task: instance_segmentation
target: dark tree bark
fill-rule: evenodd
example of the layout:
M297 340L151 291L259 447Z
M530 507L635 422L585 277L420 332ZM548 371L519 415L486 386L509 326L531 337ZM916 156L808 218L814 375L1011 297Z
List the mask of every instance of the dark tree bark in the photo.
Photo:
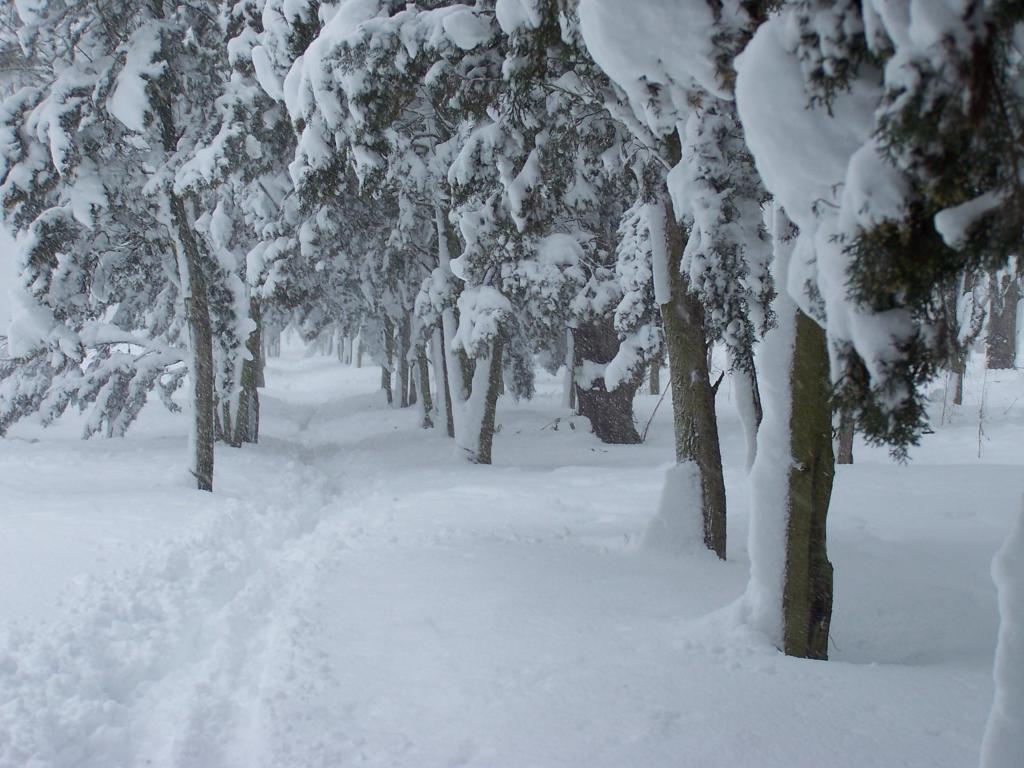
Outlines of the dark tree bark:
M185 201L169 187L166 191L168 206L178 259L180 286L184 299L186 319L190 337L193 419L193 472L199 490L212 491L213 486L215 431L215 405L212 326L210 317L208 293L203 268L203 253L189 216ZM159 123L163 151L169 156L177 150L178 135L170 93L173 83L166 78L152 84L155 90L152 101L155 116ZM162 9L157 9L158 15L162 15Z
M832 411L830 404L829 360L824 332L818 324L797 310L795 343L791 375L792 406L790 420L791 447L793 462L789 475L789 507L783 604L784 623L783 628L784 651L787 655L813 659L827 659L829 630L833 596L833 575L826 548L826 522L834 476L834 463L832 439Z
M180 262L184 267L188 283L185 306L193 363L190 371L193 390L192 395L194 426L194 453L192 470L199 490L213 491L215 427L213 344L207 289L204 277L200 247L190 223L184 201L174 193L168 192L170 211L176 231Z
M945 417L945 401L951 397L952 405L962 405L963 395L963 383L969 349L974 340L973 317L968 320L972 332L966 340L961 339L962 328L958 310L961 295L968 286L967 277L944 290L942 306L944 317L943 329L946 336L946 344L949 351L949 375L944 403L943 421Z
M992 370L1014 369L1016 360L1016 318L1020 292L1019 283L1014 275L1005 274L1000 278L994 275L991 279L989 326L987 344L987 367Z
M381 387L385 392L388 405L393 404L392 378L392 368L394 356L394 329L392 321L386 315L383 321L383 342L385 359L381 365Z
M427 356L425 347L419 347L417 354L417 371L418 375L414 378L418 381L422 403L422 411L423 415L421 427L425 429L430 429L434 426L432 417L433 405L430 388L429 369Z
M704 540L707 547L724 560L726 553L726 500L713 387L709 379L708 354L703 307L689 289L688 281L681 271L680 262L685 243L683 229L677 221L670 201L666 201L666 235L669 258L668 266L671 300L661 308L669 360L670 383L673 401L676 459L679 463L694 462L700 470Z
M489 369L479 444L479 449L474 463L490 465L492 461L493 440L495 431L496 407L499 394L502 383L502 368L503 340L499 332L494 342Z
M566 368L566 378L565 387L567 394L566 405L571 412L575 414L578 413L577 406L576 370L579 365L579 359L575 347L575 331L571 328L567 330L566 340L567 346L565 362Z
M218 439L232 447L236 448L241 447L241 443L237 439L237 433L236 426L231 411L231 404L229 400L225 400L222 404L222 411L223 415L222 419L218 419L215 425L215 429Z
M257 325L246 341L246 347L251 359L243 361L240 380L240 393L235 424L236 435L235 440L237 444L258 442L259 428L259 395L258 391L260 374L262 368L261 343L262 327L260 306L257 298L253 297L250 300L250 317Z
M614 391L607 391L603 379L598 379L586 387L576 384L579 413L590 420L595 435L603 442L613 444L635 444L642 441L634 423L633 400L639 381L622 382ZM577 357L584 365L586 361L601 365L609 363L618 352L619 342L610 317L597 321L585 323L573 330L574 348Z
M837 432L837 444L836 463L842 465L852 465L854 462L853 447L855 432L855 425L852 413L847 409L841 409L839 413L839 422Z
M962 349L953 357L950 374L952 389L952 404L959 406L963 404L963 395L964 381L966 370L967 357L968 353L966 349Z
M411 340L411 320L407 312L402 318L399 328L398 349L398 383L400 407L404 408L408 407L413 403L410 399L410 368L408 356Z
M660 378L660 374L661 364L660 360L652 360L650 365L649 374L649 390L651 395L660 395L661 391Z
M444 352L444 332L438 331L440 335L440 343L435 346L439 353L440 360L435 362L435 374L438 378L437 385L439 396L443 396L445 404L446 430L449 438L455 438L455 433L453 407L451 388L448 371L447 356Z
M262 338L263 332L261 326L260 330L261 338L260 346L258 350L258 363L256 367L256 389L263 388L266 386L266 361L267 357L265 353L266 345Z

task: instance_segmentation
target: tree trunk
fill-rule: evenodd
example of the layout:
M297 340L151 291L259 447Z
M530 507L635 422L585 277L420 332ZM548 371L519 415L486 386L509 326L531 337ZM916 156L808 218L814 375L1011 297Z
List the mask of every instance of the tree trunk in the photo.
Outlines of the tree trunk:
M417 376L420 392L421 422L422 429L433 429L433 403L431 395L428 360L425 347L420 347L417 352Z
M676 459L679 464L694 463L699 470L701 495L700 503L705 545L724 560L726 553L726 500L714 397L708 369L708 347L705 334L703 306L689 290L688 281L679 268L684 246L683 230L677 221L670 201L665 201L665 226L668 263L667 267L670 298L661 308L669 360L670 382L673 400Z
M385 316L383 322L383 338L384 354L385 358L381 365L381 387L385 392L388 405L393 405L392 379L392 368L394 356L394 331L393 324L389 317Z
M832 602L832 568L826 552L826 520L834 475L831 394L828 352L824 331L811 319L802 313L784 290L776 298L776 323L762 341L760 379L765 416L759 432L757 459L751 475L752 499L748 538L750 577L744 601L748 610L748 621L789 656L826 659ZM776 207L772 217L774 259L771 272L776 285L786 286L797 231L781 209Z
M192 397L193 421L190 434L191 472L195 476L198 490L213 491L215 428L215 386L213 356L213 337L207 288L203 270L200 241L196 237L184 200L169 185L166 190L170 229L174 235L179 278L179 289L183 297L189 336L190 363L189 368L193 388ZM152 103L155 116L159 122L163 150L168 156L176 151L179 135L175 123L171 94L164 88L153 93Z
M566 330L566 349L565 364L566 370L564 382L564 406L575 414L577 405L576 394L576 384L575 377L577 362L577 357L575 349L575 336L572 328Z
M399 404L402 409L408 407L413 403L410 399L410 367L408 357L411 338L411 321L408 313L404 313L400 322L397 354L398 358L398 372Z
M273 328L264 333L264 353L262 357L265 360L271 357L280 357L280 349L281 329L277 328Z
M660 373L661 363L660 359L655 359L651 361L649 371L649 393L652 395L660 395L661 391L660 380Z
M854 419L850 411L844 408L839 410L839 422L837 432L837 440L836 463L842 465L850 465L854 464L853 448L855 429Z
M223 403L223 417L222 426L223 430L220 434L220 439L231 447L237 448L241 447L241 443L238 439L237 426L234 421L231 409L231 399L225 399Z
M815 659L827 659L833 592L832 566L827 557L826 538L826 521L834 476L829 361L824 331L816 322L798 310L791 373L792 406L790 417L791 447L793 462L789 472L789 507L783 603L784 624L783 629L784 651L787 655Z
M250 297L250 317L257 325L246 341L246 348L250 358L243 361L240 380L240 392L237 415L235 420L236 440L237 444L258 442L259 426L259 372L262 366L261 353L261 314L258 298Z
M261 340L260 347L258 351L258 364L256 367L256 389L263 388L266 386L266 342L262 339L263 331L260 327Z
M959 406L963 404L963 394L964 378L966 366L964 358L961 358L954 361L953 370L951 371L952 387L952 404Z
M595 435L604 443L617 444L636 444L642 442L635 426L633 410L633 400L639 381L624 381L614 390L608 392L602 375L593 381L577 382L577 401L579 405L579 413L590 420ZM597 322L584 323L573 332L576 354L585 366L587 362L603 367L614 358L618 351L619 340L609 317Z
M502 364L503 342L500 332L494 341L489 366L484 365L485 361L481 360L477 362L477 367L482 371L486 371L486 381L482 381L482 376L474 375L474 387L485 386L483 418L480 425L479 448L476 458L470 458L473 463L488 465L492 463L492 449L495 430L496 406L502 382Z
M444 351L445 373L451 398L449 412L452 416L452 430L457 448L469 463L491 464L497 400L503 384L502 367L503 339L499 328L489 353L476 359L471 359L465 352L453 350L453 345L459 322L454 306L447 306L441 313ZM438 206L435 211L439 267L450 274L450 262L460 246L459 239Z
M1016 275L1003 273L1001 276L993 274L990 284L990 308L987 350L987 367L992 370L1011 369L1015 367L1016 339L1016 319L1020 290Z
M199 490L213 491L215 424L213 341L207 291L202 269L200 249L190 225L184 201L173 193L168 193L171 214L176 231L179 251L179 271L183 291L187 289L185 297L185 309L190 339L193 419L192 436L192 471Z
M447 369L447 361L444 349L444 332L440 327L434 330L432 341L432 354L435 379L436 398L439 406L444 409L443 419L448 437L453 438L455 434L452 407L452 398Z
M763 418L763 412L757 380L756 372L753 368L753 360L742 362L734 358L731 361L731 377L736 410L743 428L747 451L746 456L746 467L749 472L756 460L757 442L757 434Z

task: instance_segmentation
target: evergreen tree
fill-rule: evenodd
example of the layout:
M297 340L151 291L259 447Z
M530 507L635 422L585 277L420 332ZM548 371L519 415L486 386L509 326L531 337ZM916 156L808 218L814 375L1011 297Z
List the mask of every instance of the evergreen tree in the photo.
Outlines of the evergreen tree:
M94 407L87 431L121 434L139 412L149 390L157 387L167 403L187 370L192 381L192 471L201 489L212 489L215 387L214 324L230 356L242 347L226 337L238 326L229 318L211 319L209 292L229 289L229 270L215 260L199 221L214 210L211 200L189 188L187 168L217 127L208 93L220 93L227 75L216 3L124 2L100 5L58 2L18 6L19 39L36 72L37 85L16 92L3 105L4 143L0 193L8 223L23 234L20 270L27 301L16 334L14 370L31 373L2 399L4 424L37 408L50 419L72 404ZM215 310L233 312L233 305L217 303Z
M888 443L902 456L926 427L924 386L941 368L962 365L965 323L953 320L964 286L976 284L982 271L1000 269L1019 248L1018 165L1015 152L1020 140L1019 100L1013 86L1020 66L1012 42L1023 18L1015 3L967 4L955 11L916 3L907 13L881 14L872 3L794 0L760 28L740 60L739 110L748 143L767 187L797 225L786 284L802 313L826 328L837 406L853 415L858 429L871 441ZM796 569L765 552L760 562L778 566L769 579L786 584L783 593L766 588L783 606L791 582L808 595L816 571L825 584L824 519L809 530L819 530L820 544ZM805 621L815 603L804 600L798 616L785 609L784 643L812 651L822 627ZM778 500L795 521L798 503L811 499L791 478L788 498ZM819 428L798 433L793 423L793 457L814 446Z
M732 61L760 19L756 3L707 3L702 0L683 3L667 15L653 9L625 20L623 7L609 0L583 0L580 5L584 34L595 58L619 88L608 107L654 155L640 187L650 237L656 298L661 307L670 368L675 416L676 456L681 471L696 473L699 498L680 500L680 508L701 509L706 546L725 558L725 497L714 397L707 364L709 344L720 339L728 348L751 457L760 406L753 366L753 342L770 326L773 289L767 267L771 251L760 208L767 197L745 144L731 99ZM671 38L662 32L666 25L677 32L686 49L683 53L660 49L658 44ZM664 509L666 518L679 517L679 510Z

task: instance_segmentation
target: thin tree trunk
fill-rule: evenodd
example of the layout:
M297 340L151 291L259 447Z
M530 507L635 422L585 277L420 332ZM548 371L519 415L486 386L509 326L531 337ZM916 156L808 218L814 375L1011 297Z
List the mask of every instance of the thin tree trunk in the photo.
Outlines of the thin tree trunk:
M385 316L383 322L383 342L385 359L381 365L381 387L385 392L388 405L393 404L392 380L392 362L394 358L394 331L393 324L389 317Z
M576 395L576 386L575 377L577 362L577 357L575 349L575 336L572 328L566 330L566 352L565 365L566 369L564 385L565 399L565 407L575 413L577 404Z
M237 448L241 447L241 443L238 439L237 430L232 414L230 399L225 399L222 404L223 420L217 425L220 432L220 439L231 447Z
M1015 367L1016 347L1016 319L1020 290L1016 275L1004 274L1001 276L993 275L991 279L989 326L987 344L987 367L992 370L1011 369Z
M731 378L736 409L743 427L747 451L746 458L746 467L749 472L756 460L757 442L757 435L763 416L763 412L757 380L752 359L744 364L734 358L731 362Z
M398 357L398 375L399 405L403 408L409 407L412 403L410 399L410 367L408 357L411 332L411 321L408 313L404 313L399 326L398 347L397 353Z
M713 388L710 381L708 366L708 347L705 334L703 308L696 296L690 292L687 280L679 268L684 245L683 230L677 221L670 201L665 201L665 222L670 300L661 306L669 364L673 403L676 458L678 464L692 463L699 469L701 497L700 501L705 545L723 559L726 555L726 500Z
M216 441L223 441L225 437L221 415L223 411L220 404L219 399L215 397L214 402L214 433Z
M452 399L447 370L447 362L444 350L444 334L442 328L437 328L434 332L432 342L432 355L438 405L444 409L443 419L448 437L454 438L454 426L452 408Z
M425 429L433 429L433 403L431 395L428 360L425 347L420 347L417 352L417 375L420 391L420 404L422 417L421 426Z
M590 420L594 433L602 442L613 444L636 444L642 442L634 424L633 400L639 381L623 381L615 390L607 391L603 376L592 382L577 383L577 401L579 405L579 413ZM581 361L604 366L613 359L618 351L619 341L610 318L606 318L601 321L586 323L574 330L574 348Z
M483 415L480 428L478 455L470 460L474 463L488 465L492 463L492 449L495 430L496 406L502 382L502 364L503 342L500 332L494 341L490 359L488 367L484 365L485 361L481 360L476 363L479 368L487 371L487 378L486 382L481 382L479 376L474 376L474 386L486 385Z
M465 352L453 350L453 344L458 324L455 307L449 306L442 311L442 322L446 378L449 384L453 430L457 448L470 463L491 464L497 399L503 385L502 368L503 341L500 327L488 355L473 360ZM452 255L461 247L458 239L439 207L435 211L439 267L449 272Z
M199 490L213 491L215 424L213 342L207 290L202 270L201 257L198 242L190 225L184 201L173 193L168 193L170 209L179 247L179 270L183 288L187 287L185 307L190 339L193 419L192 444L192 471Z
M266 387L266 362L267 358L266 351L267 348L266 341L262 339L263 333L262 328L260 329L261 339L258 358L258 364L256 367L256 389Z
M189 372L192 379L193 422L190 437L192 471L199 490L213 491L215 430L214 417L215 407L213 351L213 334L210 316L207 288L203 272L200 245L192 226L184 200L169 187L166 191L171 228L175 236L180 287L184 299L186 322L189 330L191 358ZM178 137L170 93L159 89L152 100L160 126L163 151L169 155L177 150Z
M452 396L451 381L448 372L448 356L442 352L441 359L441 365L444 381L444 397L446 405L446 422L448 437L455 438L454 413Z
M960 298L967 288L967 278L963 278L954 285L950 286L943 292L944 328L947 338L946 343L950 350L950 364L943 410L942 421L945 421L946 404L951 396L952 405L958 406L962 405L963 395L963 382L970 345L973 341L973 336L964 343L961 339L961 319L959 315ZM973 316L966 321L972 326ZM975 293L971 289L972 298Z
M952 384L952 404L959 406L963 404L963 394L965 370L966 366L963 360L956 360L951 374Z
M661 360L656 358L651 361L649 371L649 393L653 395L660 395L661 391L660 376Z
M842 465L852 465L854 461L853 448L855 432L855 426L853 417L849 409L843 408L839 412L839 422L837 432L837 440L836 463Z
M791 446L793 462L789 472L789 507L783 603L784 624L783 629L784 652L791 656L815 659L827 659L829 630L833 596L833 568L827 557L826 538L826 521L834 476L830 396L829 361L824 331L816 322L798 310L791 376L792 406L790 417Z
M250 359L243 361L240 380L240 392L237 415L235 420L236 440L237 444L258 442L259 426L259 372L262 366L261 345L262 326L259 302L256 297L250 297L250 317L255 323L255 328L247 340L246 347Z

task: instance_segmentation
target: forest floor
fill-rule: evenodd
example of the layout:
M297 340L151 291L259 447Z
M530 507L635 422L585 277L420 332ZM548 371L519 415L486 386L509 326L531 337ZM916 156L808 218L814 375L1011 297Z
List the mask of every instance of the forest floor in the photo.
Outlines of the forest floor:
M970 376L965 407L950 410L906 466L893 465L884 450L858 445L856 466L839 468L829 524L830 554L836 570L831 662L789 660L736 622L734 604L746 585L748 494L740 429L723 386L719 406L729 494L729 560L659 553L642 542L671 456L671 408L664 402L644 446L605 447L560 407L560 381L542 373L536 400L518 404L501 401L494 467L465 466L441 432L419 430L416 409L389 409L378 391L378 368L356 369L293 351L269 365L260 445L218 450L215 495L192 491L183 470L187 418L150 407L127 439L79 441L80 422L71 416L47 430L25 423L0 442L0 762L1 768L259 768L506 766L797 768L801 767L973 766L992 697L991 668L998 617L988 563L1020 507L1024 483L1024 403L1014 400L1024 380L1011 373ZM644 394L636 402L642 426L658 399ZM979 459L979 400L986 397Z

